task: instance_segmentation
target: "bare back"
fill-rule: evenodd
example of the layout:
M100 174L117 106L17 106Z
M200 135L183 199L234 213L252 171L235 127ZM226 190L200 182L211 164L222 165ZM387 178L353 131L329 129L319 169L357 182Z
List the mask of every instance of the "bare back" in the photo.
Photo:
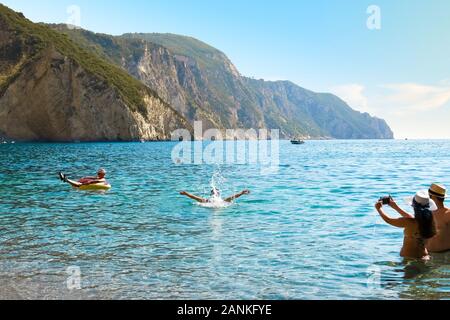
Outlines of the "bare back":
M418 222L414 219L406 219L407 222L405 226L403 247L401 251L401 256L409 258L424 258L428 257L428 252L425 246L425 241L420 234Z
M430 252L442 252L450 250L450 208L442 208L432 213L433 214L437 230L436 236L431 239L427 241L427 247Z

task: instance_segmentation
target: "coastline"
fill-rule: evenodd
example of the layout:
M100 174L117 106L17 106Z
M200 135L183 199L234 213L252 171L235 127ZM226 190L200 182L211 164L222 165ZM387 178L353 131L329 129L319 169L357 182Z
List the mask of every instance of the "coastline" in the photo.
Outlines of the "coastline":
M70 140L66 141L46 140L22 140L6 139L4 140L0 140L0 146L4 141L7 144L15 143L16 144L26 144L30 143L45 144L61 144L106 143L146 143L169 142L183 142L183 140L172 140L168 139L154 140L96 140L76 141ZM326 137L315 137L313 138L303 138L300 140L309 141L401 141L405 139L385 138L361 139L341 139ZM273 139L222 139L212 140L198 139L196 140L188 140L184 142L221 142L244 141L270 141ZM447 139L409 139L410 142L416 140L420 141L427 140L437 140L435 141L444 140L449 140ZM291 138L281 138L283 139L278 139L278 141L291 141Z

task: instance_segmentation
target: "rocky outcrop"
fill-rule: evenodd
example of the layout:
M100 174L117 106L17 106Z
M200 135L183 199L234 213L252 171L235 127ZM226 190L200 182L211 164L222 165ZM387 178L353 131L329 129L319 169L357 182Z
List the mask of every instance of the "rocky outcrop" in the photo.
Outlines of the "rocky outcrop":
M287 81L270 82L242 77L236 68L223 53L195 39L171 34L128 34L118 37L96 34L83 30L68 30L63 26L52 26L60 31L67 34L89 48L93 48L126 70L135 77L154 90L191 121L202 120L205 129L212 128L222 129L233 128L260 128L279 129L282 138L300 137L304 138L381 139L393 139L393 133L385 121L353 110L344 102L334 95L314 93Z
M0 72L1 76L0 107L0 133L10 139L21 141L109 141L160 140L170 139L172 131L183 128L191 129L189 123L178 113L152 91L129 76L121 70L117 70L87 52L78 52L85 60L81 61L75 54L79 48L68 39L60 39L53 30L33 24L4 7L0 7L0 22L2 29L0 36ZM118 87L116 83L125 83L127 88Z
M256 105L248 100L248 93L239 74L232 64L221 55L216 54L215 64L207 64L195 58L174 52L160 45L145 40L140 42L142 55L134 55L132 59L122 56L122 67L142 82L156 91L190 121L201 120L205 129L212 128L222 129L235 128L264 128L264 115ZM125 39L132 42L136 40L137 34ZM128 45L126 41L121 45Z
M366 113L360 113L350 108L343 100L332 94L316 93L302 88L288 81L281 81L271 82L246 78L246 83L252 90L265 114L273 114L265 120L271 122L273 126L290 129L290 132L297 131L302 138L318 137L344 139L393 139L393 133L384 120L373 117ZM289 131L283 133L289 136ZM274 110L280 113L274 114Z
M331 94L316 93L302 88L288 81L271 82L243 77L225 54L195 39L171 34L128 34L121 38L143 40L142 45L153 45L167 46L168 49L159 48L150 54L144 54L137 59L139 67L137 71L127 63L122 66L158 93L164 91L164 86L157 81L170 81L178 86L178 91L191 98L197 107L217 116L216 128L260 128L279 129L282 138L300 137L305 138L370 139L393 139L393 133L385 121L351 109L344 101ZM182 113L192 120L185 108L188 103L169 93L164 96ZM161 74L160 70L170 66L171 70ZM201 115L196 114L198 120L203 120ZM152 68L144 72L148 67Z
M0 100L0 129L7 136L16 140L77 141L136 140L143 139L152 140L170 139L170 132L178 128L181 122L178 116L160 99L145 95L145 107L148 111L147 115L131 110L124 102L118 94L116 90L94 76L89 74L72 60L68 59L56 51L50 48L41 53L40 58L27 65L16 79L7 89Z
M204 121L205 126L213 128L222 127L220 120L212 110L209 104L208 93L203 90L206 86L205 79L202 78L197 65L193 59L174 55L165 48L144 43L143 55L135 59L122 59L122 66L125 70L148 86L157 91L161 98L167 101L178 111L191 121L200 120Z
M270 82L243 77L229 59L220 51L196 39L170 34L129 34L117 37L56 25L47 26L31 22L0 4L0 134L15 140L62 141L161 140L169 139L172 130L185 128L190 130L193 121L202 120L204 129L279 129L281 137L364 139L389 139L394 135L385 121L353 110L343 101L334 95L314 93L286 81Z

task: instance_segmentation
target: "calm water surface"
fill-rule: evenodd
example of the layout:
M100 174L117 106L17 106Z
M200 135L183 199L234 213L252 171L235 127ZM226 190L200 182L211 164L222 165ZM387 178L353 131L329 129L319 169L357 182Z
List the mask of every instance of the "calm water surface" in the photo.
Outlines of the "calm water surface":
M390 193L402 203L404 198L436 181L450 186L450 141L312 141L302 146L281 142L279 172L265 172L257 165L174 165L171 160L172 143L74 144L32 144L0 145L0 298L79 299L309 299L450 299L450 254L435 254L429 263L403 261L399 256L403 231L383 224L372 207L379 197ZM253 193L239 200L235 205L221 209L202 208L178 194L182 189L203 195L208 193L213 175L224 195L247 188ZM93 174L101 166L107 168L113 189L105 194L78 192L58 180L56 174L61 169L74 178ZM66 269L70 267L79 267L81 272L81 290L68 290L66 282L71 279Z

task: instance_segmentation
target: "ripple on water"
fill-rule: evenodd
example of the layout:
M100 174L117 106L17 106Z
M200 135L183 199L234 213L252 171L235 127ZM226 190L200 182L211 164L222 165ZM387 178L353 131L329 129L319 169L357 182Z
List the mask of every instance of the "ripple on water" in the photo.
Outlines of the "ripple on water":
M311 141L299 148L287 142L280 143L280 170L268 174L257 165L229 165L175 166L171 161L172 143L122 144L21 144L0 146L0 190L2 194L0 205L0 282L0 298L13 297L62 299L124 298L167 299L324 299L423 299L450 298L450 254L438 254L428 263L403 261L398 255L402 241L402 231L384 225L374 211L373 204L380 196L391 194L400 200L435 181L450 185L450 141ZM73 178L94 173L98 167L107 167L113 190L102 194L78 192L57 180L57 171L65 171ZM235 204L221 209L204 208L179 195L182 189L208 197L213 176L224 196L248 188L252 194L241 198ZM69 266L79 266L82 277L82 290L68 291L66 285Z

